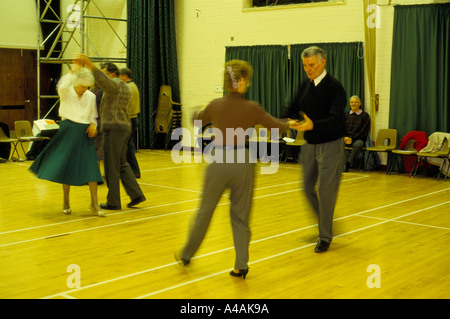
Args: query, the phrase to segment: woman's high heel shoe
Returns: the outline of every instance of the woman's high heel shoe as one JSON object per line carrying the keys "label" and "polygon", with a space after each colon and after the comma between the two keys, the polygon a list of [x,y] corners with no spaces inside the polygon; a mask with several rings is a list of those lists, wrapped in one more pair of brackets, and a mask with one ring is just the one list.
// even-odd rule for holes
{"label": "woman's high heel shoe", "polygon": [[249,271],[249,269],[239,269],[239,271],[237,274],[233,269],[230,273],[231,276],[238,277],[243,277],[243,279],[245,279]]}
{"label": "woman's high heel shoe", "polygon": [[98,211],[95,207],[91,206],[91,210],[93,215],[96,215],[100,217],[104,217],[106,216],[105,212],[100,209]]}

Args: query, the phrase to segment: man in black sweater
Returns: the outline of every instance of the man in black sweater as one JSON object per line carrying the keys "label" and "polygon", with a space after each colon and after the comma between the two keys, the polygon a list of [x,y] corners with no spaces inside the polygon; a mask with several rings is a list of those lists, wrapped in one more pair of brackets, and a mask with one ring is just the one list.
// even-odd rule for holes
{"label": "man in black sweater", "polygon": [[355,95],[350,98],[350,112],[346,114],[346,134],[345,132],[344,142],[347,146],[352,148],[351,152],[347,152],[347,159],[345,167],[346,173],[352,165],[354,160],[358,157],[365,145],[366,141],[370,128],[370,117],[368,113],[361,110],[361,99]]}
{"label": "man in black sweater", "polygon": [[[319,253],[327,251],[333,238],[332,224],[334,211],[341,177],[344,165],[345,158],[343,137],[345,132],[345,117],[346,93],[340,82],[329,74],[325,70],[326,60],[326,53],[320,48],[314,46],[306,49],[302,52],[303,67],[309,79],[302,83],[296,96],[289,106],[287,117],[294,119],[298,118],[302,119],[299,130],[304,131],[304,138],[308,142],[301,147],[300,161],[303,166],[304,182],[304,189],[306,196],[318,218],[319,232],[319,239],[314,251]],[[317,191],[314,189],[317,183]]]}

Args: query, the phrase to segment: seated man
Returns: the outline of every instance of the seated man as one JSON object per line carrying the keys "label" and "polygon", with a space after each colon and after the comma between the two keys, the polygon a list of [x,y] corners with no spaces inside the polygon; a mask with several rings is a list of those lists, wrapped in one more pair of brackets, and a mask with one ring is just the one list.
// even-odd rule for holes
{"label": "seated man", "polygon": [[354,160],[358,157],[365,145],[366,141],[370,128],[370,117],[368,113],[361,110],[361,102],[359,97],[355,95],[350,98],[350,105],[351,109],[349,113],[346,114],[346,132],[344,136],[344,141],[347,147],[352,147],[350,154],[347,154],[347,159],[344,171],[347,172],[352,165]]}

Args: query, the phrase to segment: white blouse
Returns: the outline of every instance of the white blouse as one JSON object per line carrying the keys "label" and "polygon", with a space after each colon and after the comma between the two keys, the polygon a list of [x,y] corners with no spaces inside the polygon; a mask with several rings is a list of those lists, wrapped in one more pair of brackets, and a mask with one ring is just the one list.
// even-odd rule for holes
{"label": "white blouse", "polygon": [[71,73],[70,73],[63,76],[58,83],[57,89],[60,99],[59,115],[63,120],[68,119],[77,123],[87,124],[94,123],[97,127],[97,121],[98,115],[96,103],[96,98],[95,94],[88,90],[86,90],[80,100],[73,86]]}

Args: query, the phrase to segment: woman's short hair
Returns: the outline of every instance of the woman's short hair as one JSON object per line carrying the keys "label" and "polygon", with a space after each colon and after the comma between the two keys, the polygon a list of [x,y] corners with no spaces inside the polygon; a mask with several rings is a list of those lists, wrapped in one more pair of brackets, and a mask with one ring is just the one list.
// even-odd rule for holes
{"label": "woman's short hair", "polygon": [[253,71],[252,67],[248,62],[240,60],[231,60],[225,63],[224,78],[224,89],[228,92],[235,92],[237,89],[237,84],[241,78],[250,79],[252,75]]}
{"label": "woman's short hair", "polygon": [[75,86],[83,86],[88,87],[92,86],[95,82],[95,79],[92,72],[88,69],[84,67],[83,67],[72,73],[72,84]]}

